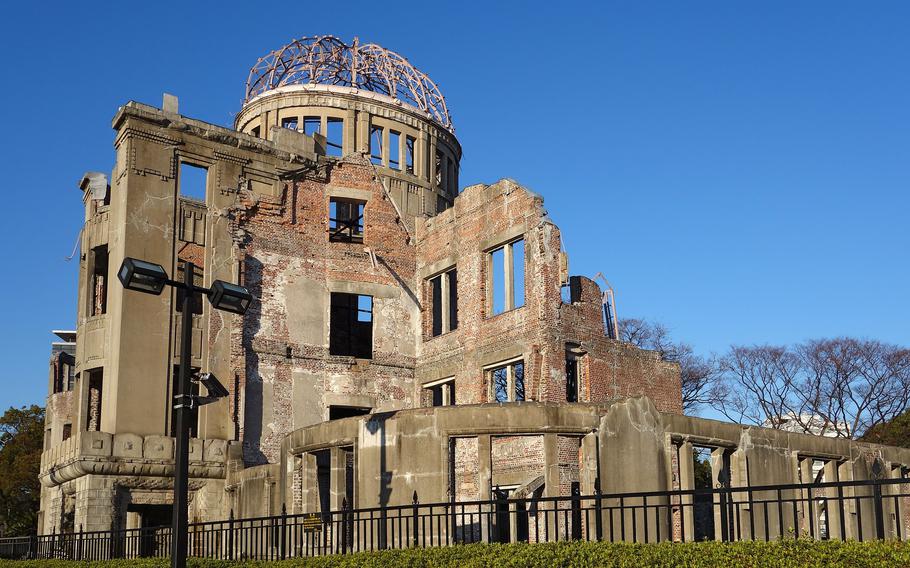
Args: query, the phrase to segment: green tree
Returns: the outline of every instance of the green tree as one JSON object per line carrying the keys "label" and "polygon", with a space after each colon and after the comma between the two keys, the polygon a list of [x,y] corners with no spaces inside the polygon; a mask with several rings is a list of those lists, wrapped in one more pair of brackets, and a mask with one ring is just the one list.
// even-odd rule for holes
{"label": "green tree", "polygon": [[910,410],[898,416],[890,421],[878,424],[869,429],[860,439],[867,442],[910,448]]}
{"label": "green tree", "polygon": [[43,441],[45,409],[36,405],[20,408],[10,407],[0,418],[0,526],[5,536],[18,536],[34,534],[37,528],[37,516],[40,499],[40,484],[38,480]]}

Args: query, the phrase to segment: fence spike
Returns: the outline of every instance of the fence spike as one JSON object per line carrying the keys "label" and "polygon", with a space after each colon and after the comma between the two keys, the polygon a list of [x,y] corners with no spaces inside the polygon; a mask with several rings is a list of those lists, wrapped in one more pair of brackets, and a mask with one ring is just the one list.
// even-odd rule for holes
{"label": "fence spike", "polygon": [[413,493],[413,504],[415,504],[415,505],[419,503],[417,491],[416,493],[416,489]]}

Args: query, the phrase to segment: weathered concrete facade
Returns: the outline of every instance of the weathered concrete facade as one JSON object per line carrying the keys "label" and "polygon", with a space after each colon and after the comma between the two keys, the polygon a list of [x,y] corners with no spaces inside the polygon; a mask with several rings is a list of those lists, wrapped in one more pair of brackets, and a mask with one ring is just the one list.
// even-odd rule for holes
{"label": "weathered concrete facade", "polygon": [[[130,101],[114,117],[116,164],[106,185],[99,174],[87,175],[82,184],[85,208],[73,381],[65,394],[50,388],[47,447],[42,459],[42,532],[148,526],[165,520],[172,500],[173,440],[171,404],[180,322],[177,293],[152,296],[125,291],[114,278],[125,256],[156,262],[177,276],[187,260],[202,268],[195,277],[206,287],[216,279],[243,284],[255,298],[244,317],[216,311],[206,303],[194,308],[192,368],[214,373],[231,393],[228,398],[199,409],[190,447],[191,519],[205,520],[276,513],[337,509],[343,500],[356,507],[409,503],[415,490],[423,502],[489,498],[495,489],[511,496],[590,494],[598,481],[605,491],[669,489],[692,482],[690,443],[715,449],[738,480],[791,483],[803,456],[824,457],[847,475],[866,475],[859,456],[875,455],[898,468],[910,463],[907,452],[682,417],[679,368],[651,353],[606,337],[600,289],[587,277],[570,277],[558,227],[547,217],[542,198],[508,179],[458,190],[459,144],[448,121],[389,96],[346,87],[310,83],[270,89],[249,98],[230,129],[181,116],[175,98],[166,96],[163,110]],[[204,171],[194,193],[191,172]]]}

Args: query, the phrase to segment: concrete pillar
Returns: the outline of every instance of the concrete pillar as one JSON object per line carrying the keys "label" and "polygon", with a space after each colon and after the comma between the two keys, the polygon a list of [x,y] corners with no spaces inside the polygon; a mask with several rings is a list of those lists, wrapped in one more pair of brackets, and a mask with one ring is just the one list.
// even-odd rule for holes
{"label": "concrete pillar", "polygon": [[427,170],[427,176],[426,178],[432,188],[436,185],[435,178],[435,158],[437,147],[437,141],[435,136],[431,135],[429,138],[429,145],[428,147],[426,164]]}
{"label": "concrete pillar", "polygon": [[429,139],[427,133],[424,131],[419,131],[418,138],[415,144],[415,155],[414,159],[415,163],[415,169],[414,174],[421,179],[429,181],[428,155],[429,143]]}
{"label": "concrete pillar", "polygon": [[[729,481],[729,470],[725,471],[727,465],[726,452],[726,448],[712,448],[711,455],[712,481],[716,489],[721,486],[720,480],[725,475]],[[725,514],[720,494],[714,493],[714,518],[715,540],[722,540],[723,536],[724,526],[723,521],[727,520],[727,527],[730,524],[729,519]]]}
{"label": "concrete pillar", "polygon": [[[844,540],[846,536],[842,533],[841,526],[842,511],[845,507],[846,503],[838,499],[838,492],[837,488],[829,488],[825,490],[827,498],[827,511],[826,515],[828,535],[830,539]],[[824,466],[824,482],[835,482],[839,481],[839,463],[835,460],[828,460]]]}
{"label": "concrete pillar", "polygon": [[[695,490],[693,446],[690,442],[686,441],[680,444],[678,457],[679,481],[680,490]],[[694,527],[694,519],[695,513],[693,495],[683,495],[680,500],[681,504],[681,537],[687,541],[694,540],[695,536]]]}
{"label": "concrete pillar", "polygon": [[[490,501],[492,494],[492,470],[491,435],[479,435],[477,438],[477,452],[478,456],[477,471],[478,493],[478,500],[483,501]],[[488,515],[480,514],[480,538],[481,542],[488,542],[491,534],[490,519]]]}
{"label": "concrete pillar", "polygon": [[385,167],[390,167],[390,161],[389,163],[390,153],[389,145],[390,143],[390,135],[388,127],[382,127],[382,165]]}
{"label": "concrete pillar", "polygon": [[505,290],[504,303],[504,310],[507,311],[514,307],[514,292],[513,287],[514,275],[512,270],[513,266],[513,253],[512,246],[506,245],[508,246],[503,247],[503,260],[504,264],[503,269]]}
{"label": "concrete pillar", "polygon": [[342,507],[342,502],[346,494],[345,480],[346,452],[339,447],[331,447],[330,452],[330,507],[332,511],[339,511]]}
{"label": "concrete pillar", "polygon": [[356,113],[356,130],[355,147],[357,152],[368,154],[370,149],[369,145],[370,125],[370,114],[361,110]]}
{"label": "concrete pillar", "polygon": [[[348,155],[356,152],[357,126],[357,122],[356,111],[350,108],[346,113],[343,126],[343,140],[342,144],[343,150],[343,155]],[[300,123],[302,126],[302,121]]]}

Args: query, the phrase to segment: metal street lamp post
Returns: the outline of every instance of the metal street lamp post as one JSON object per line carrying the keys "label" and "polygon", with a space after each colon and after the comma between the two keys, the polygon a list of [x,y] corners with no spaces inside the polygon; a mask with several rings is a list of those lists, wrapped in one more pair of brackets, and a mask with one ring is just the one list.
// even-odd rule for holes
{"label": "metal street lamp post", "polygon": [[172,532],[171,567],[176,568],[185,568],[188,540],[188,481],[189,425],[190,413],[193,408],[213,402],[229,393],[212,374],[206,373],[197,379],[207,388],[209,396],[203,397],[195,396],[190,393],[190,362],[191,358],[192,306],[199,293],[205,294],[214,308],[242,315],[248,308],[253,297],[245,288],[219,280],[215,281],[210,289],[196,286],[193,281],[195,266],[191,262],[184,263],[184,277],[182,282],[171,280],[160,265],[126,257],[117,275],[124,288],[159,296],[165,285],[183,290],[179,373],[174,396],[176,447]]}

